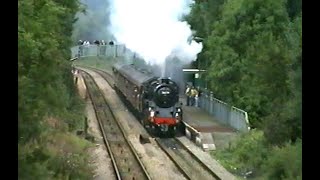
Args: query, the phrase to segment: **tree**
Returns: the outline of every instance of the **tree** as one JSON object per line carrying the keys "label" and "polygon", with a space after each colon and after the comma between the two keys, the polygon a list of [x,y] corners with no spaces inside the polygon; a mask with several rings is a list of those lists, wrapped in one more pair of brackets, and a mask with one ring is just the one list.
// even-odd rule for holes
{"label": "tree", "polygon": [[[301,179],[301,151],[302,135],[301,126],[302,118],[301,114],[302,108],[301,68],[302,62],[302,23],[301,0],[282,0],[278,1],[268,0],[229,0],[221,4],[215,18],[203,18],[205,11],[201,10],[200,5],[205,3],[197,1],[188,20],[192,24],[192,28],[205,35],[204,40],[205,47],[202,52],[201,62],[208,61],[208,79],[210,87],[216,97],[248,112],[250,122],[254,129],[240,138],[235,144],[224,150],[215,154],[232,171],[244,173],[252,171],[252,176],[260,176],[253,178],[262,179]],[[213,3],[214,0],[205,2]]]}
{"label": "tree", "polygon": [[[301,67],[302,63],[302,58],[301,54],[302,46],[302,16],[301,14],[295,18],[293,22],[290,23],[290,33],[288,33],[288,44],[292,47],[293,60],[290,65],[290,69],[288,73],[289,77],[287,81],[289,88],[290,93],[285,103],[282,108],[274,109],[274,113],[269,116],[267,122],[265,129],[267,139],[271,142],[275,144],[281,144],[287,140],[290,140],[294,142],[299,138],[302,139],[302,71]],[[276,131],[274,129],[274,125],[283,127]]]}
{"label": "tree", "polygon": [[[232,0],[230,1],[217,1],[199,2],[194,5],[190,15],[187,19],[193,29],[199,31],[199,35],[204,35],[204,48],[198,60],[202,64],[209,66],[207,77],[211,89],[214,93],[216,97],[221,99],[248,112],[251,125],[265,130],[265,132],[269,132],[268,128],[278,125],[282,127],[287,125],[288,114],[283,111],[293,104],[299,105],[299,102],[289,102],[300,89],[293,88],[292,75],[299,77],[299,65],[295,62],[297,58],[301,57],[301,46],[299,45],[301,37],[301,32],[298,27],[301,22],[292,23],[289,16],[288,11],[296,16],[300,12],[296,5],[292,2],[267,0],[268,1],[244,0]],[[295,136],[293,130],[288,130],[288,128],[279,128],[281,143],[288,139],[289,136]],[[297,124],[294,129],[299,129],[299,121],[294,117],[290,123]],[[214,4],[216,4],[215,9],[211,10]]]}
{"label": "tree", "polygon": [[[79,115],[79,102],[75,90],[69,59],[71,55],[70,49],[71,43],[72,25],[75,20],[74,16],[78,9],[79,5],[77,0],[71,0],[67,1],[59,0],[40,0],[36,1],[18,0],[18,99],[18,142],[19,150],[18,154],[19,166],[19,179],[60,179],[65,179],[73,175],[80,177],[83,176],[89,177],[91,174],[84,171],[73,172],[67,171],[60,172],[51,166],[59,159],[61,155],[48,152],[48,149],[53,150],[53,148],[48,148],[45,135],[56,131],[60,134],[65,134],[66,129],[72,131],[76,128],[77,123],[81,123],[81,115]],[[67,128],[62,127],[58,129],[48,126],[48,120],[54,119],[61,124],[67,124]],[[87,163],[83,163],[81,167],[87,168]],[[76,137],[72,141],[80,141]],[[81,153],[80,157],[85,157]],[[64,164],[68,161],[64,159]]]}

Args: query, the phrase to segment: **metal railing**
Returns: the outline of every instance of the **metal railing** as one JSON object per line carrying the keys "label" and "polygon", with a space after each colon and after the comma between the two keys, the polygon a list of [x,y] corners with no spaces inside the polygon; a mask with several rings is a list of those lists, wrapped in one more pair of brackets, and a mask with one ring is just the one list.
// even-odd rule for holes
{"label": "metal railing", "polygon": [[132,52],[132,51],[125,47],[125,45],[83,45],[79,46],[75,46],[71,48],[71,50],[72,58],[77,57],[83,57],[98,56],[117,57],[135,58],[136,57],[136,53]]}
{"label": "metal railing", "polygon": [[228,125],[241,132],[248,132],[250,129],[247,112],[230,105],[214,97],[212,92],[205,91],[204,90],[202,94],[199,98],[199,107],[203,109],[213,116],[221,123]]}
{"label": "metal railing", "polygon": [[[232,127],[237,130],[241,132],[248,132],[250,129],[247,112],[230,105],[214,97],[212,92],[205,90],[204,89],[202,94],[199,98],[199,107],[205,110],[221,123]],[[73,59],[75,57],[104,56],[111,57],[125,57],[128,59],[136,59],[136,54],[128,49],[123,45],[99,45],[101,46],[93,45],[83,45],[81,46],[76,46],[71,48],[72,55]]]}

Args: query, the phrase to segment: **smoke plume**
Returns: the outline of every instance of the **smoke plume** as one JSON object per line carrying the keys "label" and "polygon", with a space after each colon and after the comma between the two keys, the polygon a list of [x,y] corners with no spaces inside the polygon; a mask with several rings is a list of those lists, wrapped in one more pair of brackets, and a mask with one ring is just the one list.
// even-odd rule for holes
{"label": "smoke plume", "polygon": [[76,16],[78,20],[74,25],[73,31],[73,35],[72,36],[76,43],[79,39],[84,40],[94,41],[95,40],[103,40],[108,41],[112,39],[113,38],[111,33],[109,32],[107,27],[110,25],[109,20],[110,13],[110,9],[109,2],[106,0],[80,0],[80,2],[85,9],[85,13],[81,12],[77,12]]}
{"label": "smoke plume", "polygon": [[158,64],[163,68],[166,61],[177,58],[186,64],[196,59],[197,55],[202,49],[202,44],[192,40],[192,32],[189,25],[185,21],[181,21],[182,17],[190,12],[190,8],[191,0],[110,0],[110,5],[111,9],[110,14],[110,23],[109,30],[116,39],[118,43],[125,44],[126,47],[137,53],[147,61],[147,63],[154,64]]}

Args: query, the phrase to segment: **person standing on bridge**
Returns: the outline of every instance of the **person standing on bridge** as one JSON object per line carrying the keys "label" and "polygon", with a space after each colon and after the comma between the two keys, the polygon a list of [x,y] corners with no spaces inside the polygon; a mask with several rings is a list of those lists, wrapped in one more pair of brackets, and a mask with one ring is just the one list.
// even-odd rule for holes
{"label": "person standing on bridge", "polygon": [[83,52],[83,43],[85,43],[81,40],[79,40],[78,43],[78,48],[79,46],[78,53],[78,58],[80,58],[82,56]]}
{"label": "person standing on bridge", "polygon": [[101,40],[100,45],[101,45],[100,48],[100,54],[104,56],[106,55],[106,44],[104,40]]}
{"label": "person standing on bridge", "polygon": [[95,40],[94,43],[97,47],[97,56],[101,55],[100,54],[100,41],[99,40]]}
{"label": "person standing on bridge", "polygon": [[83,56],[88,56],[89,50],[89,45],[90,45],[89,41],[85,40],[83,44],[83,47],[84,51]]}

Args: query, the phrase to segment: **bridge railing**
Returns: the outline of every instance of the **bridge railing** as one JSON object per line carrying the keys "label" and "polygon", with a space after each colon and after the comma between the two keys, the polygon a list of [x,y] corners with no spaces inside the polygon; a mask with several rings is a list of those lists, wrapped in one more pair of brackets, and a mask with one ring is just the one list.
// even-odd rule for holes
{"label": "bridge railing", "polygon": [[71,50],[72,58],[77,57],[82,57],[99,56],[118,57],[136,58],[136,54],[127,48],[123,45],[119,44],[121,45],[87,45],[75,46],[71,48]]}
{"label": "bridge railing", "polygon": [[[204,89],[202,94],[199,98],[199,106],[203,109],[209,113],[216,119],[220,122],[227,125],[232,127],[237,130],[241,132],[246,132],[250,130],[247,112],[244,111],[233,106],[231,106],[224,102],[214,97],[212,92],[205,90]],[[75,46],[71,48],[72,57],[83,57],[96,56],[119,57],[125,57],[129,59],[135,59],[137,55],[128,49],[123,45],[99,45],[101,46],[93,45],[83,45],[81,46]]]}

